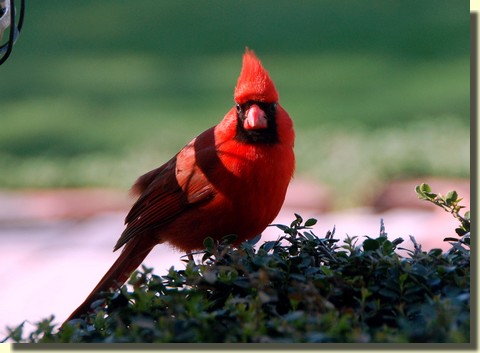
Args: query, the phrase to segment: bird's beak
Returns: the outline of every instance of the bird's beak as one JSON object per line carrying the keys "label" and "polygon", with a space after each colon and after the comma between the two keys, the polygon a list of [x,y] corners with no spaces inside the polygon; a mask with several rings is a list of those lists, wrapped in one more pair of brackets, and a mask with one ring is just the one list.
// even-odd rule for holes
{"label": "bird's beak", "polygon": [[246,130],[250,130],[267,128],[268,124],[265,113],[257,104],[252,104],[246,112],[246,117],[244,121],[244,127]]}

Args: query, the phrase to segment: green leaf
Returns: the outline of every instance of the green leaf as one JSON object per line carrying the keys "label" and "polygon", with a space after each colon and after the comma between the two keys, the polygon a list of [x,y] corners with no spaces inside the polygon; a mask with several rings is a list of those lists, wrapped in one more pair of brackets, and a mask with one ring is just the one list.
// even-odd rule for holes
{"label": "green leaf", "polygon": [[294,213],[294,214],[296,218],[291,224],[290,227],[292,228],[296,228],[300,226],[303,221],[303,218],[298,214]]}
{"label": "green leaf", "polygon": [[410,267],[410,273],[423,277],[427,275],[428,271],[427,267],[419,263],[416,263]]}
{"label": "green leaf", "polygon": [[221,243],[224,245],[232,245],[238,237],[236,234],[230,234],[223,237]]}
{"label": "green leaf", "polygon": [[404,239],[400,237],[398,239],[397,237],[394,241],[393,239],[392,243],[395,247],[396,246],[404,242]]}
{"label": "green leaf", "polygon": [[211,237],[206,237],[203,242],[203,244],[206,250],[210,252],[211,251],[213,250],[214,246],[214,239]]}
{"label": "green leaf", "polygon": [[251,245],[254,245],[259,242],[262,236],[261,232],[260,234],[259,234],[253,238],[252,238],[246,241]]}
{"label": "green leaf", "polygon": [[447,237],[443,239],[443,241],[447,242],[454,241],[452,242],[457,242],[459,239],[451,237]]}
{"label": "green leaf", "polygon": [[428,252],[429,257],[430,256],[433,257],[437,257],[441,256],[443,252],[442,249],[436,248],[432,249]]}
{"label": "green leaf", "polygon": [[379,249],[380,245],[378,241],[374,239],[366,239],[363,243],[363,247],[364,251],[374,251],[378,249]]}
{"label": "green leaf", "polygon": [[330,268],[325,266],[321,266],[320,268],[325,275],[328,276],[332,276],[334,273]]}
{"label": "green leaf", "polygon": [[398,299],[399,295],[394,291],[390,290],[386,288],[381,288],[378,293],[381,295],[394,301]]}
{"label": "green leaf", "polygon": [[388,254],[392,253],[395,248],[395,246],[389,240],[385,240],[382,245],[383,252],[384,254]]}
{"label": "green leaf", "polygon": [[426,192],[431,192],[431,188],[428,184],[424,183],[422,183],[419,187],[421,191],[421,192],[425,193]]}
{"label": "green leaf", "polygon": [[447,204],[447,205],[451,205],[453,203],[457,201],[458,197],[458,196],[457,192],[453,190],[454,191],[449,191],[445,196],[445,200]]}
{"label": "green leaf", "polygon": [[313,218],[308,219],[305,223],[306,228],[307,227],[310,227],[316,224],[317,222],[317,220]]}
{"label": "green leaf", "polygon": [[315,235],[314,237],[313,233],[309,232],[304,232],[302,233],[305,238],[309,240],[315,240]]}
{"label": "green leaf", "polygon": [[424,183],[420,184],[422,185],[416,186],[415,190],[417,194],[417,196],[421,199],[430,200],[434,199],[437,195],[437,194],[431,192],[431,188],[428,184]]}
{"label": "green leaf", "polygon": [[416,186],[415,190],[419,199],[426,199],[424,200],[428,199],[423,191],[422,191],[420,186]]}
{"label": "green leaf", "polygon": [[286,231],[290,229],[291,228],[285,225],[279,224],[275,224],[272,226],[275,226],[284,232],[288,232]]}
{"label": "green leaf", "polygon": [[271,250],[277,243],[277,241],[268,241],[266,242],[260,246],[260,249],[262,249],[266,251],[267,252]]}

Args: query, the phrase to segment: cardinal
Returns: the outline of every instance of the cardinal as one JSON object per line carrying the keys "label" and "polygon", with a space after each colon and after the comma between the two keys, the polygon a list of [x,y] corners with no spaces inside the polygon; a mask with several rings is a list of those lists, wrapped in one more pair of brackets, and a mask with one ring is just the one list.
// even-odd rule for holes
{"label": "cardinal", "polygon": [[89,312],[92,302],[98,299],[100,293],[117,288],[124,283],[157,244],[168,243],[179,250],[189,252],[202,249],[206,236],[218,240],[227,235],[237,234],[235,246],[258,235],[274,220],[282,206],[289,182],[292,178],[295,165],[294,148],[294,132],[292,120],[279,103],[279,96],[272,80],[253,51],[247,48],[243,56],[242,68],[234,92],[234,105],[217,125],[203,132],[184,147],[171,159],[161,166],[139,177],[132,187],[132,192],[139,197],[125,218],[126,227],[114,247],[114,251],[124,247],[119,257],[85,300],[69,317],[66,322]]}

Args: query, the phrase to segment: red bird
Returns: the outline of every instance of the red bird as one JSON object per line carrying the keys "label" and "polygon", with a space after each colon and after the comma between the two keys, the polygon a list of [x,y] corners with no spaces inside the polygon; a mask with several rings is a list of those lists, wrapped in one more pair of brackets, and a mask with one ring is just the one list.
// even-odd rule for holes
{"label": "red bird", "polygon": [[243,57],[243,65],[234,94],[235,106],[228,112],[220,123],[202,133],[183,148],[168,162],[138,178],[131,191],[139,197],[125,219],[126,227],[115,246],[114,251],[124,246],[119,257],[86,299],[70,316],[68,321],[90,311],[90,304],[97,299],[99,293],[115,288],[124,283],[145,258],[155,245],[166,242],[185,252],[202,249],[204,239],[208,236],[220,240],[224,235],[237,234],[236,244],[257,236],[274,220],[283,204],[288,185],[293,175],[295,165],[293,124],[288,114],[278,102],[278,94],[272,81],[253,51],[247,49]]}

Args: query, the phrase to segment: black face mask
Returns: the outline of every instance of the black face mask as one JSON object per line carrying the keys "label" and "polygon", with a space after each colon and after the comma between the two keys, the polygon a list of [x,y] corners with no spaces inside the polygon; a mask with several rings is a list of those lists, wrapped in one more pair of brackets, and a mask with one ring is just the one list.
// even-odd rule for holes
{"label": "black face mask", "polygon": [[[276,103],[266,103],[253,101],[249,101],[243,104],[236,104],[237,116],[237,130],[235,138],[238,141],[255,144],[259,143],[268,144],[272,144],[278,142],[277,128],[276,123]],[[266,115],[266,118],[268,123],[267,128],[256,130],[245,130],[243,126],[243,122],[245,118],[245,111],[253,104],[258,105]]]}

